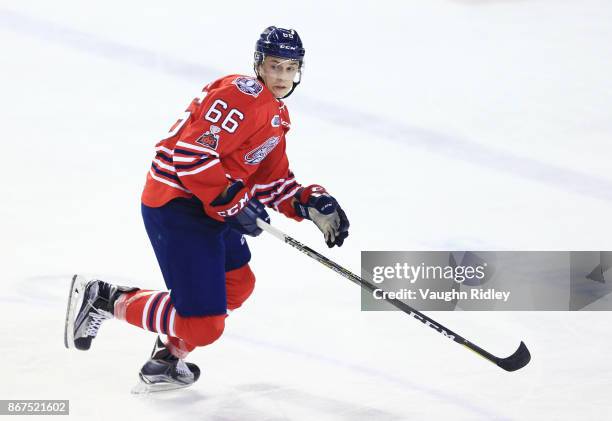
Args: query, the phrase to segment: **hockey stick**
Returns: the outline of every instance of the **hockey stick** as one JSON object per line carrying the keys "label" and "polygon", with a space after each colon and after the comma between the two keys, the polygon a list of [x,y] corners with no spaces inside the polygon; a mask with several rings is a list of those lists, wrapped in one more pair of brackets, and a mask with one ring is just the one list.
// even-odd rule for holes
{"label": "hockey stick", "polygon": [[[524,342],[521,342],[517,350],[511,355],[505,358],[498,357],[490,353],[438,323],[432,319],[401,301],[396,299],[385,298],[385,300],[397,308],[432,328],[446,337],[471,350],[480,356],[502,368],[507,371],[515,371],[523,367],[529,363],[531,356],[529,351]],[[324,265],[346,278],[365,289],[372,292],[378,288],[374,285],[349,271],[341,266],[262,220],[258,219],[257,224],[260,228]]]}

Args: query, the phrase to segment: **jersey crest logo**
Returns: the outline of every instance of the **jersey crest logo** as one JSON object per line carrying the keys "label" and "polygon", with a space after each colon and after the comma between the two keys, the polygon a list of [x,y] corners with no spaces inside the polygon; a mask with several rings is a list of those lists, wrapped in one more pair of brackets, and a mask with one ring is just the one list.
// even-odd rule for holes
{"label": "jersey crest logo", "polygon": [[274,115],[274,116],[271,121],[271,126],[274,127],[280,127],[281,123],[281,120],[279,115]]}
{"label": "jersey crest logo", "polygon": [[251,165],[256,165],[263,161],[268,154],[277,146],[280,141],[280,137],[275,136],[266,140],[263,144],[259,146],[255,149],[247,153],[244,157],[245,163]]}
{"label": "jersey crest logo", "polygon": [[200,136],[195,142],[204,146],[211,149],[215,150],[217,149],[220,136],[217,134],[221,132],[221,129],[215,125],[211,125],[209,130]]}
{"label": "jersey crest logo", "polygon": [[235,84],[238,89],[245,94],[250,95],[256,98],[262,92],[263,88],[260,82],[253,78],[247,77],[238,77],[231,83]]}

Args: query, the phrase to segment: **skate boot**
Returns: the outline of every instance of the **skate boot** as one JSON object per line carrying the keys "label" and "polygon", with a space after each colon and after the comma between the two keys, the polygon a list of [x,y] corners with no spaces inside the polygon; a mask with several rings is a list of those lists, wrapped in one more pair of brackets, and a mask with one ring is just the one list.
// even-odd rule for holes
{"label": "skate boot", "polygon": [[105,320],[112,319],[114,302],[123,293],[138,289],[113,285],[99,280],[87,280],[79,275],[74,275],[71,284],[66,316],[64,338],[66,348],[75,348],[81,350],[89,350],[92,341],[96,336],[101,325]]}
{"label": "skate boot", "polygon": [[191,363],[187,363],[171,354],[169,350],[158,335],[150,358],[141,369],[139,375],[139,383],[132,389],[132,393],[136,394],[140,394],[161,391],[173,390],[190,386],[197,381],[200,376],[200,370],[197,365]]}

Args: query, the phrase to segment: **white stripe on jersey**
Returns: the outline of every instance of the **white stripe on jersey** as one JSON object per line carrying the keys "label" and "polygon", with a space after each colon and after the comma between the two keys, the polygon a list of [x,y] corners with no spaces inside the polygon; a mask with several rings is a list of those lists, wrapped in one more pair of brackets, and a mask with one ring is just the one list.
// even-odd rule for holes
{"label": "white stripe on jersey", "polygon": [[266,203],[273,199],[274,195],[278,194],[288,185],[295,181],[293,177],[283,183],[281,186],[276,189],[276,191],[272,192],[269,197],[267,197],[263,199],[258,200],[262,203]]}
{"label": "white stripe on jersey", "polygon": [[161,326],[160,322],[161,322],[162,311],[166,302],[169,298],[169,294],[167,294],[161,301],[156,312],[156,319],[155,328],[156,332],[161,333],[162,333]]}
{"label": "white stripe on jersey", "polygon": [[176,188],[190,194],[192,194],[192,192],[175,183],[172,182],[164,179],[155,175],[152,169],[151,170],[150,168],[149,173],[153,179],[160,182],[172,187]]}
{"label": "white stripe on jersey", "polygon": [[252,187],[251,192],[252,197],[254,195],[256,190],[264,190],[277,184],[285,181],[285,179],[279,179],[271,183],[262,185],[263,184],[256,184]]}
{"label": "white stripe on jersey", "polygon": [[192,162],[196,160],[196,158],[194,157],[183,157],[173,156],[173,161],[178,162]]}
{"label": "white stripe on jersey", "polygon": [[155,148],[156,151],[162,151],[168,154],[168,155],[172,155],[173,154],[172,150],[169,149],[163,146],[160,146]]}
{"label": "white stripe on jersey", "polygon": [[300,188],[300,186],[298,186],[290,192],[279,199],[280,200],[275,201],[273,205],[276,210],[278,211],[278,205],[285,200],[290,197],[294,195]]}
{"label": "white stripe on jersey", "polygon": [[220,161],[219,159],[216,159],[203,166],[190,171],[187,171],[177,172],[177,175],[182,176],[184,176],[196,174],[201,172],[221,162]]}
{"label": "white stripe on jersey", "polygon": [[159,165],[162,168],[169,170],[173,172],[176,172],[175,168],[172,166],[164,163],[159,160],[160,159],[154,158],[153,161]]}
{"label": "white stripe on jersey", "polygon": [[190,144],[182,141],[178,141],[175,146],[185,147],[183,148],[191,149],[196,151],[208,153],[217,157],[219,157],[219,154],[215,151],[211,149],[206,148]]}

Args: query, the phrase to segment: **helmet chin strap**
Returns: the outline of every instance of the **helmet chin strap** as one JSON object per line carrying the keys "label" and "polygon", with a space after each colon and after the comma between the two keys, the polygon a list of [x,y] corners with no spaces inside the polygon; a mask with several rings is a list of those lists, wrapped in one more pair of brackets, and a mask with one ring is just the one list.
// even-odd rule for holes
{"label": "helmet chin strap", "polygon": [[297,82],[293,81],[293,85],[291,89],[286,95],[279,99],[284,99],[290,96],[298,85],[301,83],[301,70],[298,71],[299,77]]}
{"label": "helmet chin strap", "polygon": [[293,82],[293,85],[291,89],[286,95],[279,99],[284,99],[290,96],[298,85],[300,84],[300,81],[296,82]]}
{"label": "helmet chin strap", "polygon": [[[293,85],[289,92],[284,96],[276,99],[284,99],[288,97],[293,93],[295,89],[301,82],[301,80],[302,74],[301,69],[297,71],[299,76],[297,82],[293,81]],[[253,68],[258,80],[267,86],[265,82],[259,73],[257,69],[258,63],[255,63],[253,67]]]}
{"label": "helmet chin strap", "polygon": [[[280,98],[276,98],[279,99],[284,99],[290,96],[298,85],[300,84],[301,80],[301,75],[300,78],[297,82],[293,82],[293,85],[289,92],[284,96]],[[265,83],[265,82],[261,76],[256,72],[257,78],[257,79],[265,85],[267,86]]]}

